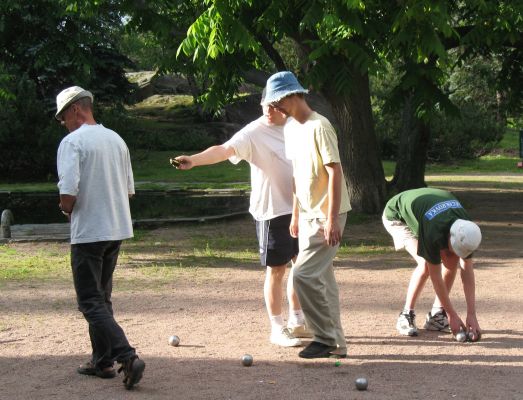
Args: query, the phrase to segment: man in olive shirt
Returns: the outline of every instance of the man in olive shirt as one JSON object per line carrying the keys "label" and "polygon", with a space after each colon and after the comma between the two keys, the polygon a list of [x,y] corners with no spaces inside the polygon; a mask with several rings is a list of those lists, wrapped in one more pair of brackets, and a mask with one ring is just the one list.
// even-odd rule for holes
{"label": "man in olive shirt", "polygon": [[[396,251],[404,247],[417,263],[409,284],[404,310],[400,313],[396,327],[401,334],[412,336],[417,335],[414,309],[416,301],[429,276],[436,292],[436,297],[433,308],[426,318],[425,329],[432,330],[448,331],[449,327],[455,335],[461,328],[471,333],[473,342],[479,340],[480,330],[476,315],[475,304],[475,282],[472,255],[481,242],[481,232],[479,227],[473,223],[459,201],[450,192],[432,188],[421,188],[402,192],[387,201],[383,215],[383,224],[393,238]],[[466,325],[460,318],[454,309],[449,297],[450,291],[459,265],[467,307]]]}
{"label": "man in olive shirt", "polygon": [[291,160],[293,166],[294,200],[293,213],[289,229],[292,236],[299,238],[299,253],[293,266],[294,287],[305,315],[306,322],[314,334],[313,341],[298,354],[302,358],[345,358],[347,354],[347,346],[343,329],[341,324],[339,292],[334,273],[333,260],[339,247],[350,207],[348,193],[340,160],[336,131],[328,120],[310,108],[304,96],[308,91],[302,87],[292,72],[282,71],[272,75],[267,82],[267,91],[264,103],[282,112],[290,117],[284,127],[286,157]]}

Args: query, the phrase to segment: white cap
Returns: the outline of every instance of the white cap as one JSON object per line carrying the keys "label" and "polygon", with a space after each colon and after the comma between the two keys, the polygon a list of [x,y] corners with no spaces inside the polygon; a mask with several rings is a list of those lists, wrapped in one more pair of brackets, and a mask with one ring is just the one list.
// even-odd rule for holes
{"label": "white cap", "polygon": [[452,225],[450,229],[450,243],[455,254],[464,259],[479,247],[482,238],[481,231],[478,225],[470,221],[466,220],[458,219]]}
{"label": "white cap", "polygon": [[56,96],[57,111],[55,115],[55,119],[59,119],[59,115],[71,104],[80,99],[85,97],[89,97],[93,103],[93,97],[92,93],[78,86],[74,86],[63,90]]}

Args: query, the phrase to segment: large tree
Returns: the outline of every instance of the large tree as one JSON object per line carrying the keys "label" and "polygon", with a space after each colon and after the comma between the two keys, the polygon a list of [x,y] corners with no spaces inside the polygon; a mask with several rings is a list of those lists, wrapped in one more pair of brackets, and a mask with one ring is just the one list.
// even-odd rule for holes
{"label": "large tree", "polygon": [[294,69],[302,82],[325,98],[330,105],[338,129],[340,149],[352,204],[355,209],[371,213],[379,212],[386,197],[385,180],[379,156],[370,103],[369,76],[379,71],[385,63],[396,62],[400,69],[401,78],[389,103],[401,107],[403,116],[397,169],[391,185],[400,190],[423,185],[426,150],[430,140],[431,117],[437,109],[454,110],[443,85],[452,66],[449,56],[450,49],[459,53],[459,63],[477,55],[495,53],[502,58],[505,73],[506,102],[517,106],[521,91],[507,89],[520,84],[521,66],[522,2],[485,0],[473,0],[465,2],[439,2],[432,0],[365,1],[357,0],[203,0],[160,0],[152,3],[140,0],[100,0],[93,2],[86,0],[63,1],[87,8],[110,5],[124,11],[138,27],[156,32],[171,49],[180,42],[180,33],[188,28],[177,58],[166,57],[165,68],[182,68],[192,76],[198,75],[200,91],[194,94],[209,107],[217,109],[231,101],[243,80],[261,75],[252,73],[253,69],[276,70],[289,69],[288,59],[283,55],[281,44],[291,37],[302,62]]}
{"label": "large tree", "polygon": [[523,51],[523,2],[498,1],[436,2],[426,0],[406,0],[398,2],[391,34],[387,46],[393,56],[400,60],[401,79],[388,103],[400,106],[402,115],[396,167],[393,179],[389,184],[393,191],[397,191],[424,186],[425,167],[431,135],[431,119],[438,115],[435,110],[455,114],[459,111],[450,100],[444,89],[448,76],[454,67],[466,64],[480,56],[500,60],[503,66],[499,71],[495,85],[504,101],[502,108],[513,112],[521,109],[521,87]]}
{"label": "large tree", "polygon": [[284,37],[292,38],[302,56],[303,64],[300,71],[296,71],[301,79],[308,87],[321,94],[329,103],[335,116],[339,134],[339,147],[353,209],[370,213],[379,213],[386,196],[384,173],[379,156],[371,109],[368,72],[380,60],[376,52],[376,44],[382,33],[382,25],[378,24],[379,10],[368,7],[358,1],[347,2],[337,1],[206,1],[207,8],[191,26],[181,48],[186,55],[191,55],[196,63],[213,71],[213,83],[210,87],[211,99],[230,98],[236,89],[237,77],[243,77],[251,68],[259,68],[263,61],[262,55],[272,60],[275,70],[288,69],[283,58],[274,45]]}

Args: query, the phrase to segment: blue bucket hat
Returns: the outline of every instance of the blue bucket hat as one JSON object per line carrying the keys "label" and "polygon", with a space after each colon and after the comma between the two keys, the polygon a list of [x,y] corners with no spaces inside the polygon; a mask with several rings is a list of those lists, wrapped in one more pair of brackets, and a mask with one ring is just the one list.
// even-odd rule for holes
{"label": "blue bucket hat", "polygon": [[266,88],[266,93],[265,97],[262,101],[262,105],[267,105],[278,101],[292,94],[301,93],[308,93],[308,91],[302,87],[293,73],[289,71],[282,71],[272,75],[267,81]]}

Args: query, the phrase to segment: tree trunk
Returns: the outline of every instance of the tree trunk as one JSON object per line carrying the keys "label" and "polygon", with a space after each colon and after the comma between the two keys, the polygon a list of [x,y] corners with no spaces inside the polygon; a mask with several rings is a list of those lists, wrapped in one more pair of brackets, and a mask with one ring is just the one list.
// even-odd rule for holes
{"label": "tree trunk", "polygon": [[337,121],[339,147],[341,162],[347,182],[350,201],[353,210],[370,214],[376,214],[381,213],[386,197],[386,192],[384,172],[378,152],[378,147],[374,129],[371,107],[368,76],[353,71],[354,87],[350,94],[338,94],[333,90],[326,90],[322,92],[330,104]]}
{"label": "tree trunk", "polygon": [[410,189],[427,186],[424,180],[427,154],[430,138],[430,128],[414,115],[412,100],[412,95],[408,95],[405,100],[402,117],[402,125],[400,135],[400,139],[394,176],[389,186],[395,192],[399,192]]}

